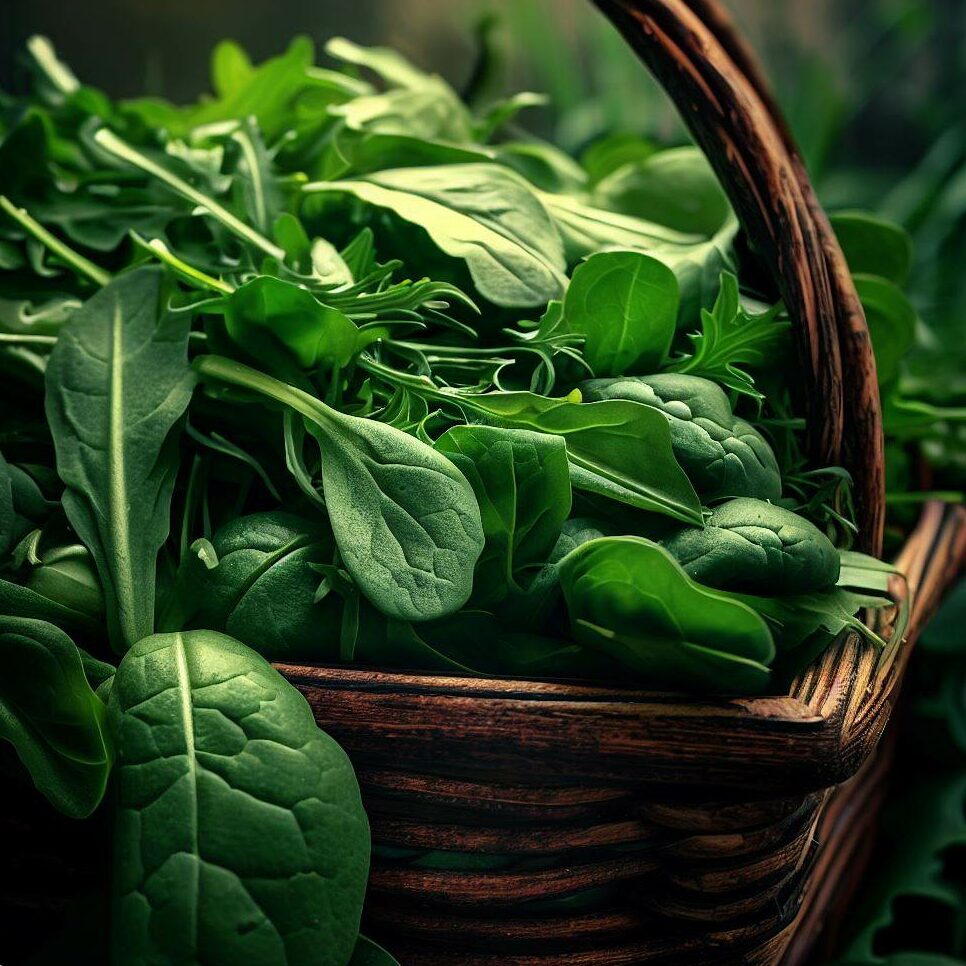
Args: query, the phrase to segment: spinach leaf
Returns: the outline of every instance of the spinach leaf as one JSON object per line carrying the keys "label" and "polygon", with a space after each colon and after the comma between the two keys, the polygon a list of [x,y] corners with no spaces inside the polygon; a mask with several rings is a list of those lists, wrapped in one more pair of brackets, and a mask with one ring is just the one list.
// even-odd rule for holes
{"label": "spinach leaf", "polygon": [[694,376],[664,373],[648,376],[591,380],[581,384],[580,390],[589,400],[626,399],[650,406],[662,412],[669,422],[674,455],[705,502],[731,497],[746,496],[775,501],[781,496],[781,479],[777,461],[770,445],[752,425],[734,415],[729,400],[721,388],[709,380]]}
{"label": "spinach leaf", "polygon": [[729,272],[720,275],[720,291],[711,311],[701,309],[702,332],[690,334],[694,353],[679,358],[667,367],[670,371],[701,376],[712,380],[736,392],[758,399],[764,398],[755,388],[753,377],[739,366],[767,366],[771,355],[786,337],[790,323],[776,320],[777,308],[753,315],[745,311],[741,304],[737,278]]}
{"label": "spinach leaf", "polygon": [[246,515],[229,521],[212,536],[211,548],[218,563],[209,567],[195,555],[190,555],[182,566],[177,585],[180,604],[163,629],[180,626],[221,630],[273,661],[311,660],[316,662],[338,660],[338,641],[333,629],[338,627],[341,612],[332,609],[336,601],[330,598],[317,603],[315,597],[321,578],[318,568],[333,563],[335,546],[331,532],[323,520],[308,520],[280,510]]}
{"label": "spinach leaf", "polygon": [[609,400],[579,404],[568,397],[551,399],[525,392],[504,392],[460,396],[458,402],[499,425],[564,436],[571,465],[571,479],[573,486],[646,510],[663,514],[699,525],[702,519],[700,502],[690,482],[673,455],[670,432],[666,418],[654,409],[629,400]]}
{"label": "spinach leaf", "polygon": [[25,588],[80,615],[92,624],[103,626],[104,616],[104,599],[102,590],[91,555],[84,545],[74,544],[41,547],[34,564],[23,578]]}
{"label": "spinach leaf", "polygon": [[186,409],[194,381],[187,359],[188,318],[166,313],[161,271],[145,267],[123,275],[92,297],[72,318],[50,356],[47,372],[46,412],[56,448],[58,473],[67,487],[62,501],[71,523],[94,555],[107,603],[108,625],[113,646],[119,652],[153,631],[156,555],[168,534],[171,497],[177,465],[177,434],[173,431]]}
{"label": "spinach leaf", "polygon": [[496,305],[511,307],[541,306],[563,293],[565,264],[559,236],[543,206],[523,179],[497,164],[458,164],[385,170],[354,181],[315,182],[305,186],[306,201],[331,193],[350,195],[367,204],[389,210],[404,221],[424,229],[441,251],[452,257],[464,259],[479,293]]}
{"label": "spinach leaf", "polygon": [[571,493],[566,444],[561,437],[524,430],[472,425],[452,427],[436,442],[436,448],[450,459],[470,482],[479,504],[486,544],[475,571],[473,602],[484,607],[500,601],[508,592],[524,588],[554,546],[571,508]]}
{"label": "spinach leaf", "polygon": [[562,560],[558,568],[575,639],[587,647],[602,651],[649,687],[678,687],[716,692],[753,693],[764,690],[770,680],[768,667],[775,655],[773,639],[763,619],[744,603],[693,582],[666,550],[646,539],[635,537],[606,537],[583,544]]}
{"label": "spinach leaf", "polygon": [[714,507],[704,529],[686,528],[663,541],[663,545],[693,579],[713,587],[770,596],[805,593],[834,586],[839,577],[840,562],[838,553],[829,539],[809,521],[787,509],[762,501],[749,498],[738,498]]}
{"label": "spinach leaf", "polygon": [[400,966],[395,958],[384,949],[365,937],[360,935],[348,966]]}
{"label": "spinach leaf", "polygon": [[128,650],[117,671],[108,708],[117,740],[119,812],[116,820],[113,940],[116,963],[166,962],[274,966],[283,961],[311,966],[341,966],[349,960],[356,941],[368,869],[369,832],[350,761],[334,741],[318,729],[305,699],[260,656],[227,636],[209,631],[152,635]]}
{"label": "spinach leaf", "polygon": [[93,641],[103,635],[104,618],[101,607],[93,614],[83,605],[91,598],[89,588],[83,591],[83,600],[76,599],[73,594],[63,597],[59,593],[64,587],[58,586],[58,597],[52,598],[44,595],[45,585],[38,590],[4,579],[0,579],[0,614],[51,622],[82,642]]}
{"label": "spinach leaf", "polygon": [[583,356],[597,376],[614,376],[629,372],[647,371],[660,366],[668,352],[675,331],[679,299],[678,284],[672,271],[660,261],[638,252],[605,252],[591,256],[575,270],[565,296],[560,329],[585,336]]}
{"label": "spinach leaf", "polygon": [[0,615],[0,653],[3,657],[4,672],[0,682],[0,737],[11,742],[38,789],[61,811],[74,818],[84,818],[96,808],[104,794],[111,767],[111,747],[106,726],[106,709],[95,695],[87,679],[81,652],[63,631],[44,620]]}
{"label": "spinach leaf", "polygon": [[196,362],[197,368],[206,377],[260,393],[300,413],[321,449],[325,501],[339,553],[362,593],[386,615],[406,620],[428,620],[454,612],[470,597],[473,569],[484,543],[479,507],[470,484],[449,460],[429,446],[399,430],[374,420],[351,416],[331,408],[309,394],[227,359],[207,355]]}
{"label": "spinach leaf", "polygon": [[[300,365],[306,368],[320,365],[345,367],[365,341],[357,326],[343,312],[322,303],[301,286],[270,276],[258,276],[235,290],[226,300],[225,320],[229,335],[244,348],[252,346],[251,336],[274,337],[290,351]],[[253,355],[258,356],[257,342],[253,348]]]}

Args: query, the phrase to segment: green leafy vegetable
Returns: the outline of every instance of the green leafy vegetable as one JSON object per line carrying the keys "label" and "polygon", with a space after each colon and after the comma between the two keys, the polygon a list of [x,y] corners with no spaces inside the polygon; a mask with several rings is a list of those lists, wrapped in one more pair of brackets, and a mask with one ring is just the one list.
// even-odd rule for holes
{"label": "green leafy vegetable", "polygon": [[194,383],[187,359],[188,319],[165,313],[161,271],[147,267],[122,276],[93,297],[74,316],[52,352],[48,366],[46,411],[57,451],[57,470],[67,487],[63,500],[70,521],[94,555],[108,604],[109,627],[115,648],[122,651],[153,630],[156,554],[168,535],[171,493],[175,482],[177,436],[172,432],[187,407]]}
{"label": "green leafy vegetable", "polygon": [[679,298],[677,281],[672,271],[658,260],[637,252],[604,252],[592,256],[575,270],[565,296],[560,328],[585,336],[583,356],[597,376],[613,376],[656,368],[663,362],[675,331]]}
{"label": "green leafy vegetable", "polygon": [[113,946],[115,960],[122,965],[154,960],[271,966],[281,961],[334,966],[347,963],[355,946],[368,866],[369,832],[353,770],[341,749],[317,728],[305,699],[261,657],[229,637],[209,631],[151,635],[127,652],[114,679],[109,711],[117,737],[119,811],[116,824]]}
{"label": "green leafy vegetable", "polygon": [[348,966],[399,966],[398,962],[385,950],[372,941],[360,935]]}
{"label": "green leafy vegetable", "polygon": [[681,565],[688,575],[699,582],[719,589],[738,590],[762,595],[801,594],[833,586],[839,578],[840,559],[830,540],[809,521],[790,511],[760,500],[739,497],[714,508],[704,528],[685,528],[663,541],[663,545]]}
{"label": "green leafy vegetable", "polygon": [[740,366],[750,365],[757,367],[768,363],[769,356],[782,341],[789,323],[777,321],[775,310],[750,315],[741,307],[737,278],[729,273],[722,273],[720,281],[720,291],[712,310],[701,309],[702,332],[691,335],[694,352],[675,361],[668,368],[674,372],[696,375],[711,379],[736,392],[761,399],[761,394],[755,389],[753,377]]}
{"label": "green leafy vegetable", "polygon": [[769,444],[751,424],[735,416],[726,395],[718,385],[706,379],[694,376],[665,373],[648,376],[591,380],[581,384],[581,390],[589,400],[625,399],[650,406],[663,412],[669,423],[674,454],[704,500],[708,502],[726,497],[749,496],[776,501],[781,495],[781,480],[777,461]]}
{"label": "green leafy vegetable", "polygon": [[623,399],[579,404],[569,399],[547,399],[531,393],[506,392],[497,394],[459,397],[461,403],[500,425],[559,435],[565,439],[571,464],[571,480],[575,487],[605,496],[633,506],[697,524],[702,520],[699,501],[690,482],[674,458],[667,420],[652,408]]}
{"label": "green leafy vegetable", "polygon": [[390,210],[400,218],[425,230],[441,250],[452,257],[464,259],[480,294],[498,306],[537,306],[561,295],[564,287],[564,258],[559,237],[544,208],[518,175],[495,165],[463,164],[381,171],[359,181],[314,182],[304,187],[309,198],[334,193],[348,194],[369,205]]}
{"label": "green leafy vegetable", "polygon": [[427,620],[453,612],[465,603],[471,591],[473,568],[484,546],[479,507],[469,483],[448,459],[412,437],[385,424],[339,413],[306,393],[236,363],[211,356],[199,361],[198,369],[204,376],[259,392],[299,412],[322,451],[324,499],[340,554],[363,593],[389,616],[411,620]]}
{"label": "green leafy vegetable", "polygon": [[564,557],[558,568],[575,638],[586,647],[600,650],[653,687],[696,687],[712,691],[758,692],[765,688],[769,679],[768,666],[775,655],[772,637],[764,621],[748,605],[694,583],[666,550],[646,539],[635,537],[607,537],[587,542]]}
{"label": "green leafy vegetable", "polygon": [[571,509],[571,494],[566,444],[561,437],[517,429],[501,429],[483,426],[457,426],[447,431],[437,442],[437,448],[453,462],[470,482],[480,507],[486,544],[475,569],[473,601],[480,606],[496,603],[511,590],[523,589],[554,547]]}
{"label": "green leafy vegetable", "polygon": [[112,750],[106,723],[106,709],[94,693],[85,673],[84,657],[70,638],[62,631],[46,621],[24,617],[0,616],[0,652],[4,659],[4,672],[0,687],[0,737],[11,742],[36,785],[59,810],[74,818],[84,818],[96,808],[104,794],[111,768]]}

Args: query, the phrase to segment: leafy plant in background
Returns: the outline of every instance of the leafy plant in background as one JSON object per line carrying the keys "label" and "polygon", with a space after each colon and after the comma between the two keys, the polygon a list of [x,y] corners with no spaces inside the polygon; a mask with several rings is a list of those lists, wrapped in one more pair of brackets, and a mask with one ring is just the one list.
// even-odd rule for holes
{"label": "leafy plant in background", "polygon": [[[118,801],[113,923],[115,962],[191,960],[338,964],[392,960],[358,935],[369,838],[352,769],[269,660],[344,663],[464,673],[588,679],[719,692],[774,691],[847,627],[885,646],[855,615],[889,605],[889,567],[850,551],[849,479],[840,469],[806,464],[791,386],[787,318],[771,292],[743,288],[738,225],[708,166],[694,148],[627,150],[626,141],[586,151],[580,164],[554,145],[518,136],[511,120],[535,99],[526,95],[468,107],[443,79],[423,73],[389,50],[329,42],[336,69],[318,67],[307,39],[258,66],[230,42],[214,51],[211,96],[185,108],[147,99],[115,103],[79,83],[43,39],[31,42],[32,93],[4,101],[0,257],[0,614],[0,643],[16,670],[0,684],[0,725],[40,789],[69,814],[89,814],[114,775]],[[855,214],[840,228],[868,304],[887,391],[910,345],[904,236],[880,221]],[[907,411],[927,404],[898,388],[889,398]]]}

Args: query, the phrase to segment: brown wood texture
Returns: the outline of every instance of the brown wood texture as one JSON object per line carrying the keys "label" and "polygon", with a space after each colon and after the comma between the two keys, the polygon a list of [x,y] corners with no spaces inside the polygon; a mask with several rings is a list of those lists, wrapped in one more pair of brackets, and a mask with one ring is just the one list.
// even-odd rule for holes
{"label": "brown wood texture", "polygon": [[737,36],[725,12],[715,0],[593,0],[645,62],[674,101],[682,117],[714,167],[753,246],[768,265],[793,320],[804,381],[802,400],[807,413],[811,455],[817,464],[843,464],[853,475],[862,549],[880,552],[884,519],[884,471],[880,404],[872,347],[861,306],[839,244],[816,197],[799,154],[750,51]]}
{"label": "brown wood texture", "polygon": [[519,964],[547,966],[655,963],[747,963],[802,962],[821,924],[834,920],[833,903],[861,869],[880,800],[889,754],[875,754],[915,638],[966,559],[966,509],[929,504],[898,560],[907,577],[895,597],[912,601],[906,636],[881,652],[843,639],[836,654],[808,671],[786,697],[698,699],[563,682],[454,678],[352,669],[279,666],[306,696],[320,724],[344,745],[357,767],[373,832],[374,849],[367,928],[392,948],[404,966]]}

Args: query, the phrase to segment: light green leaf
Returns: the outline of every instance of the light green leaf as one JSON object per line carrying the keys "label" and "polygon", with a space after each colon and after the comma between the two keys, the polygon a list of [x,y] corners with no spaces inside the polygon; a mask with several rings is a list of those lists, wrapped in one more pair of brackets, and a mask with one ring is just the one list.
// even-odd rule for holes
{"label": "light green leaf", "polygon": [[561,295],[565,285],[563,252],[558,234],[545,210],[523,178],[496,164],[457,164],[381,171],[360,180],[310,183],[304,189],[307,199],[328,194],[348,194],[371,206],[390,210],[401,219],[425,230],[437,247],[450,256],[464,260],[480,293],[494,304],[511,307],[539,306]]}
{"label": "light green leaf", "polygon": [[679,299],[678,284],[672,271],[660,261],[638,252],[607,252],[594,255],[575,269],[564,299],[561,330],[585,335],[583,356],[597,376],[617,376],[627,372],[638,373],[657,368],[667,355],[675,331]]}

